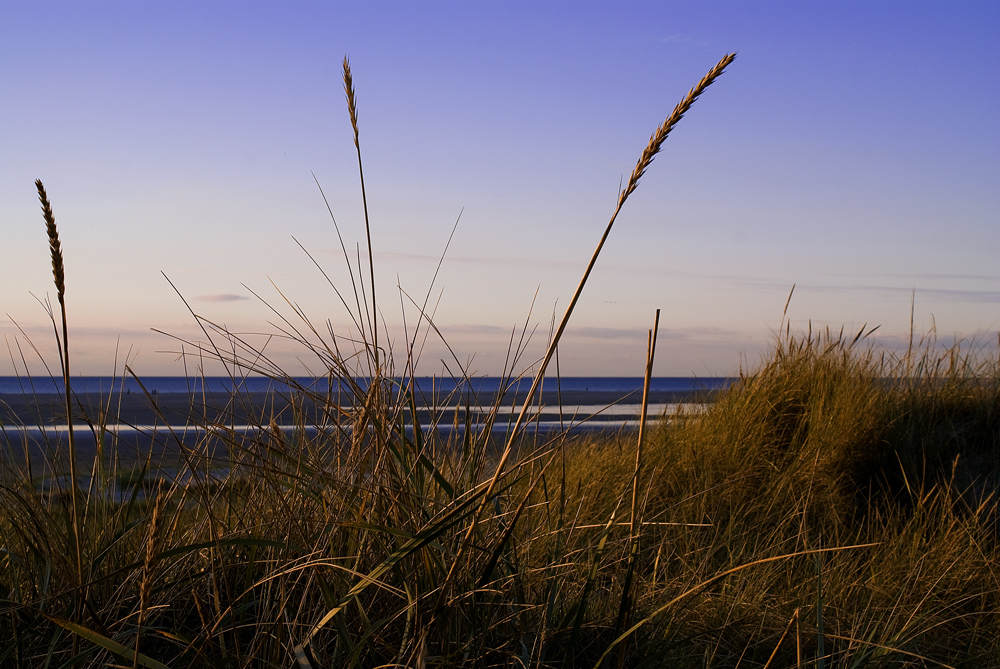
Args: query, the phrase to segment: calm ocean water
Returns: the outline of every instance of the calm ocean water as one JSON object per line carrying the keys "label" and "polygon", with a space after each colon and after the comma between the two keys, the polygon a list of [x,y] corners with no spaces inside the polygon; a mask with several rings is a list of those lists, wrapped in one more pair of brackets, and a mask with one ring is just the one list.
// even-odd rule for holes
{"label": "calm ocean water", "polygon": [[[225,405],[235,389],[250,403],[239,406],[272,407],[282,395],[286,404],[289,385],[258,376],[234,380],[227,378],[144,377],[140,380],[93,376],[72,378],[71,383],[80,407],[94,417],[105,403],[115,409],[103,438],[105,452],[138,463],[151,454],[175,453],[178,442],[190,445],[201,442],[214,428],[209,424],[185,419],[194,403]],[[568,377],[546,379],[529,432],[631,428],[637,424],[641,406],[643,379],[638,377]],[[68,429],[62,407],[62,379],[0,377],[0,454],[21,454],[40,465],[51,448],[64,444]],[[502,388],[505,392],[490,430],[499,435],[506,433],[531,385],[531,378],[512,383],[497,377],[482,377],[456,383],[451,379],[424,377],[416,379],[416,407],[421,430],[430,429],[445,438],[463,433],[466,423],[453,425],[453,416],[470,404],[473,412],[467,415],[468,427],[478,430]],[[662,415],[681,403],[694,411],[701,410],[695,403],[710,401],[711,392],[727,388],[735,380],[727,378],[659,377],[651,381],[649,416]],[[96,436],[80,419],[75,419],[77,452],[82,462],[92,462],[99,452]],[[262,429],[243,415],[226,415],[219,423],[252,439]],[[296,378],[295,384],[325,394],[329,381],[325,378]],[[276,417],[279,426],[291,419],[287,412]],[[164,408],[163,414],[149,409],[154,405]],[[310,435],[318,429],[314,426],[305,429]]]}
{"label": "calm ocean water", "polygon": [[[78,393],[97,393],[104,394],[115,392],[173,394],[202,393],[230,393],[235,387],[244,392],[288,391],[288,385],[262,377],[247,377],[235,380],[225,377],[197,377],[193,378],[166,376],[142,377],[140,382],[135,379],[103,376],[84,376],[71,378],[71,386]],[[643,382],[642,377],[564,377],[560,379],[546,378],[543,390],[550,392],[594,393],[602,395],[619,394],[623,397],[641,393]],[[480,377],[458,383],[449,378],[433,377],[417,377],[417,390],[424,392],[434,391],[448,393],[457,390],[471,392],[481,396],[497,394],[505,380],[498,377]],[[658,377],[651,380],[651,391],[655,393],[691,393],[721,390],[729,386],[734,379],[721,377]],[[19,395],[63,393],[62,378],[0,376],[0,395]],[[328,388],[328,378],[296,377],[294,382],[321,392]],[[507,390],[515,392],[525,392],[530,389],[531,379],[523,379],[512,384]]]}

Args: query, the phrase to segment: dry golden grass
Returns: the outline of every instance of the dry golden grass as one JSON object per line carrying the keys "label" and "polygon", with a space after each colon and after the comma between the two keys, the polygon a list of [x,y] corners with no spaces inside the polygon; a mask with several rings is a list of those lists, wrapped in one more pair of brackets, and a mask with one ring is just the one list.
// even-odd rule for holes
{"label": "dry golden grass", "polygon": [[[215,414],[190,417],[202,429],[196,441],[172,440],[179,459],[160,462],[153,455],[134,470],[114,456],[95,463],[86,493],[70,482],[70,495],[39,492],[39,477],[57,481],[62,444],[53,442],[43,471],[33,470],[12,441],[0,455],[0,640],[0,666],[286,667],[551,667],[1000,666],[1000,579],[995,496],[1000,465],[1000,362],[925,343],[897,360],[859,338],[786,336],[703,414],[665,416],[642,433],[533,435],[522,429],[536,411],[530,396],[507,430],[497,431],[500,405],[480,406],[478,425],[459,409],[418,410],[414,345],[422,328],[438,331],[425,313],[410,340],[404,377],[393,374],[391,351],[379,352],[374,295],[361,267],[350,262],[354,292],[356,340],[315,327],[290,300],[276,335],[296,341],[329,374],[330,389],[302,386],[241,336],[196,315],[207,341],[186,343],[186,351],[222,362],[234,374],[273,378],[287,401],[283,416],[261,411],[249,393],[236,389]],[[619,199],[619,211],[677,121],[732,60],[727,55],[656,130]],[[534,367],[533,396],[616,217],[616,210],[540,366]],[[360,160],[354,82],[345,59],[343,80]],[[53,256],[61,258],[51,208],[39,184]],[[79,417],[103,435],[113,415],[106,411]],[[647,375],[651,373],[656,332],[649,333]],[[504,381],[517,381],[518,347]],[[447,434],[436,429],[452,418],[457,429]]]}

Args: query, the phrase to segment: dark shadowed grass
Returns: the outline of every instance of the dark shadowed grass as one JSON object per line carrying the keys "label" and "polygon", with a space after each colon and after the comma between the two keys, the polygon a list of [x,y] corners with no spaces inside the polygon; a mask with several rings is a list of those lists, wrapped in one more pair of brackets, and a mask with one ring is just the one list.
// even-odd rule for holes
{"label": "dark shadowed grass", "polygon": [[[329,392],[301,386],[247,336],[229,331],[194,313],[204,339],[184,343],[186,353],[223,364],[234,380],[258,374],[282,383],[282,401],[267,408],[239,388],[215,408],[189,417],[199,436],[194,441],[172,438],[170,462],[148,459],[135,466],[116,456],[111,398],[97,414],[76,402],[69,410],[106,445],[79,489],[60,474],[68,445],[53,439],[42,465],[33,465],[16,438],[8,440],[0,480],[0,666],[290,667],[502,666],[523,667],[784,667],[995,666],[1000,664],[1000,591],[995,500],[1000,464],[1000,366],[996,359],[924,343],[900,359],[885,356],[861,337],[787,335],[704,413],[680,411],[646,426],[643,440],[633,432],[540,435],[523,429],[538,409],[530,395],[517,415],[472,397],[468,408],[421,396],[415,386],[421,337],[441,335],[424,307],[406,337],[406,350],[395,356],[388,337],[378,339],[372,272],[345,252],[355,289],[342,303],[351,313],[356,331],[342,334],[314,324],[291,300],[273,309],[278,336],[292,340],[331,380]],[[727,55],[685,99],[652,137],[618,203],[619,210],[680,116],[731,60]],[[614,220],[614,215],[541,364],[525,365],[513,336],[506,381],[533,374],[536,389]],[[345,85],[355,138],[359,135],[353,79],[345,64]],[[650,333],[648,374],[656,337]]]}
{"label": "dark shadowed grass", "polygon": [[[69,496],[40,495],[15,456],[5,465],[0,516],[4,546],[2,565],[4,661],[15,666],[70,662],[71,636],[80,637],[83,660],[99,664],[138,647],[144,666],[288,666],[297,656],[300,666],[469,665],[583,666],[654,663],[679,666],[794,666],[800,652],[805,666],[818,666],[820,646],[827,666],[990,666],[1000,662],[995,495],[998,467],[998,378],[995,359],[976,365],[957,350],[924,349],[917,364],[884,359],[874,348],[834,338],[787,338],[705,413],[661,420],[646,440],[637,491],[638,519],[634,533],[630,508],[637,447],[634,433],[556,435],[550,440],[525,440],[482,515],[464,567],[453,574],[453,598],[443,610],[436,603],[503,446],[476,432],[450,444],[430,430],[410,431],[407,389],[389,386],[381,413],[369,418],[363,404],[372,394],[360,386],[351,405],[328,402],[328,412],[295,415],[301,429],[262,421],[249,436],[219,428],[185,450],[184,485],[157,481],[155,462],[142,474],[114,479],[130,494],[110,500],[112,467],[88,489],[83,506],[87,591],[82,621],[72,620],[78,593]],[[631,579],[629,626],[620,619],[625,580]]]}
{"label": "dark shadowed grass", "polygon": [[[732,575],[714,592],[702,592],[663,621],[662,653],[693,664],[757,666],[766,661],[797,608],[809,612],[799,620],[810,665],[816,661],[818,602],[822,602],[824,645],[830,666],[950,665],[994,666],[1000,649],[988,630],[998,622],[996,495],[1000,470],[1000,380],[995,359],[974,361],[957,348],[942,351],[931,346],[902,360],[887,359],[870,346],[837,337],[782,338],[769,357],[700,417],[664,423],[648,448],[649,477],[645,517],[652,522],[676,523],[650,526],[642,591],[653,609],[665,592],[683,590],[729,569],[767,557],[838,546],[873,544],[862,548],[769,563]],[[618,503],[614,493],[629,479],[628,442],[619,451],[607,442],[572,451],[570,485],[591,490],[587,516],[605,515]],[[795,665],[795,643],[786,641],[773,666]]]}

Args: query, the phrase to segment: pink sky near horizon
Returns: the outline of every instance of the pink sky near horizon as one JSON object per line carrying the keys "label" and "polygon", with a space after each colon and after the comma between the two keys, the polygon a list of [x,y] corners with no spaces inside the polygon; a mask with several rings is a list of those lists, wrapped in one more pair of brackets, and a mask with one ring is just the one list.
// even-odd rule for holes
{"label": "pink sky near horizon", "polygon": [[[694,83],[728,51],[738,58],[677,126],[620,215],[563,342],[559,358],[563,375],[640,376],[654,309],[662,309],[656,375],[730,375],[755,361],[782,325],[785,300],[796,285],[787,315],[793,329],[876,327],[879,344],[896,349],[908,340],[912,305],[916,331],[995,348],[1000,324],[1000,129],[999,5],[988,2],[583,2],[290,2],[4,2],[0,24],[0,83],[5,99],[0,145],[0,216],[5,230],[0,305],[10,319],[0,327],[13,354],[0,362],[0,375],[10,375],[33,355],[20,330],[57,366],[51,323],[34,296],[54,295],[34,178],[46,182],[65,250],[74,373],[118,373],[125,359],[142,375],[183,374],[175,341],[151,328],[194,340],[202,336],[165,274],[198,314],[238,332],[272,332],[275,308],[286,295],[316,321],[347,335],[349,320],[338,298],[292,237],[309,250],[341,291],[351,292],[340,246],[313,174],[323,187],[351,254],[365,239],[357,165],[340,77],[341,59],[349,54],[354,72],[379,302],[397,351],[423,300],[453,225],[462,216],[430,298],[436,323],[461,365],[478,374],[499,374],[526,321],[535,332],[521,365],[539,357],[554,314],[561,316],[648,136]],[[450,352],[431,334],[421,356],[421,373],[440,374]],[[273,339],[267,347],[292,374],[304,373],[300,350]]]}

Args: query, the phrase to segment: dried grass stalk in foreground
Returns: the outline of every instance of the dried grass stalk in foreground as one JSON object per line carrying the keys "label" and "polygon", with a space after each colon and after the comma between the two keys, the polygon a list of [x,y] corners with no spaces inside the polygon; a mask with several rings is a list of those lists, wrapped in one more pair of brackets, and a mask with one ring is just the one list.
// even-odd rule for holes
{"label": "dried grass stalk in foreground", "polygon": [[[76,446],[75,442],[72,411],[70,377],[70,365],[68,341],[68,330],[65,303],[65,274],[63,256],[54,215],[42,181],[38,178],[35,183],[45,222],[50,249],[53,275],[59,301],[62,332],[60,354],[65,396],[65,409],[68,435],[71,479],[70,484],[72,507],[72,531],[77,570],[78,586],[83,588],[84,582],[81,541],[81,521],[79,505],[79,492]],[[82,598],[86,596],[81,591],[77,609],[78,615],[82,608]]]}
{"label": "dried grass stalk in foreground", "polygon": [[373,254],[370,230],[370,221],[367,204],[362,158],[360,149],[356,99],[349,59],[345,56],[343,63],[343,81],[358,159],[358,164],[362,195],[362,200],[364,212],[369,265],[370,282],[372,305],[371,321],[369,327],[372,338],[372,353],[375,373],[379,373],[381,369],[379,362],[378,327],[378,314],[374,273]]}
{"label": "dried grass stalk in foreground", "polygon": [[476,531],[477,523],[506,467],[516,441],[528,415],[541,382],[590,275],[617,217],[629,195],[634,191],[640,178],[648,167],[673,128],[695,101],[722,73],[735,58],[735,53],[723,57],[682,100],[652,135],[637,164],[626,187],[619,196],[618,203],[560,323],[549,345],[509,436],[504,450],[497,464],[494,475],[487,486],[478,510],[470,526],[458,555],[453,563],[441,595],[443,605],[450,582],[463,554]]}

